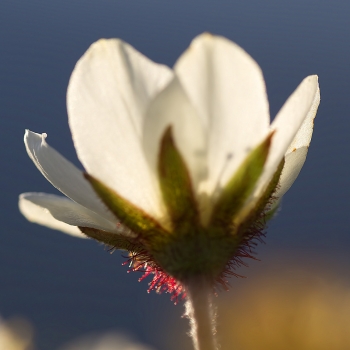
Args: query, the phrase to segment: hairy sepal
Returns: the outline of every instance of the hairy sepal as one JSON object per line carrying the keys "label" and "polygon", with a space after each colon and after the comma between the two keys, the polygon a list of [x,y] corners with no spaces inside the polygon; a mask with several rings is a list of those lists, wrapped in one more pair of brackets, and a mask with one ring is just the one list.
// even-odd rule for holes
{"label": "hairy sepal", "polygon": [[170,125],[166,130],[161,140],[158,161],[158,171],[159,181],[163,199],[166,205],[173,224],[174,230],[178,230],[182,223],[190,224],[192,226],[198,226],[199,218],[197,206],[192,187],[191,179],[185,162],[175,144],[172,132],[172,128]]}
{"label": "hairy sepal", "polygon": [[116,249],[123,250],[130,252],[136,253],[143,252],[144,248],[135,238],[127,237],[126,236],[97,229],[88,227],[79,227],[80,231],[88,237],[106,245],[107,246],[112,249]]}
{"label": "hairy sepal", "polygon": [[234,217],[240,212],[246,201],[251,194],[258,180],[262,173],[270,148],[273,135],[273,132],[268,135],[266,139],[255,148],[249,154],[221,192],[213,211],[210,225],[215,226],[226,226],[232,223]]}
{"label": "hairy sepal", "polygon": [[205,276],[207,280],[214,283],[216,279],[222,272],[227,262],[237,249],[239,242],[236,237],[228,233],[225,229],[217,227],[194,227],[191,231],[187,231],[182,234],[172,235],[167,243],[163,245],[162,249],[153,253],[158,263],[166,271],[182,283],[186,284],[187,281],[193,278],[201,276]]}
{"label": "hairy sepal", "polygon": [[148,240],[152,239],[154,237],[159,238],[167,236],[168,233],[157,221],[142,210],[124,198],[104,184],[89,174],[85,173],[84,176],[90,183],[98,195],[110,210],[122,224],[143,239]]}
{"label": "hairy sepal", "polygon": [[245,232],[252,226],[256,225],[260,225],[265,226],[268,220],[272,218],[278,207],[278,205],[275,207],[274,205],[278,199],[273,196],[273,195],[276,190],[285,162],[283,158],[268,185],[261,196],[257,199],[254,205],[249,211],[244,214],[240,214],[240,221],[235,223],[234,226],[236,226],[236,232],[238,236],[244,236]]}

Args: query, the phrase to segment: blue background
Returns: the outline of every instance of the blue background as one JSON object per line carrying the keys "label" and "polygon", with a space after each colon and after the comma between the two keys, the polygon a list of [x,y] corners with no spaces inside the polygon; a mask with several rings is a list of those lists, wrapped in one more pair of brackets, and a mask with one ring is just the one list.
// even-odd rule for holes
{"label": "blue background", "polygon": [[[160,350],[176,350],[182,341],[184,349],[190,349],[191,345],[185,334],[188,321],[181,319],[184,307],[172,305],[168,295],[146,294],[147,282],[137,283],[138,274],[126,274],[127,268],[120,265],[124,260],[118,252],[110,255],[94,242],[76,239],[27,222],[17,210],[17,197],[20,192],[35,191],[55,193],[55,189],[41,176],[26,154],[22,140],[25,128],[48,135],[48,142],[69,159],[78,164],[68,127],[65,99],[68,80],[75,64],[91,43],[102,37],[121,37],[153,60],[172,66],[194,36],[206,31],[225,36],[236,42],[252,55],[263,69],[270,101],[271,115],[275,115],[286,99],[304,77],[311,74],[318,74],[321,88],[321,104],[315,124],[315,130],[307,161],[297,181],[285,198],[282,210],[270,226],[265,244],[258,247],[260,262],[252,262],[249,269],[243,267],[238,272],[252,278],[289,263],[299,262],[306,269],[317,266],[328,266],[348,280],[350,240],[349,230],[350,192],[349,158],[350,68],[350,2],[342,0],[248,0],[244,1],[202,0],[94,0],[1,0],[0,7],[0,154],[1,159],[0,196],[0,314],[5,317],[22,314],[34,324],[38,350],[54,349],[71,339],[90,331],[119,329]],[[231,298],[244,280],[236,279],[230,281],[233,289],[223,297]]]}

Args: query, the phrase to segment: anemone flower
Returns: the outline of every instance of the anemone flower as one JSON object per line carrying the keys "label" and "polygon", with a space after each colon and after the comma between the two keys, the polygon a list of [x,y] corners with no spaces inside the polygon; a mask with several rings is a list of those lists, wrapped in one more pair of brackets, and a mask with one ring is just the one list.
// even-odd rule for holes
{"label": "anemone flower", "polygon": [[132,268],[154,276],[149,288],[171,291],[176,299],[183,291],[187,296],[195,348],[202,350],[216,348],[212,335],[212,311],[210,307],[210,297],[215,283],[225,284],[226,277],[243,257],[249,257],[255,240],[264,234],[265,224],[276,208],[280,199],[295,180],[305,160],[313,129],[313,122],[320,100],[317,75],[305,78],[289,98],[271,123],[263,75],[257,63],[241,48],[225,38],[204,34],[194,39],[189,49],[179,58],[173,69],[154,63],[121,40],[100,40],[92,45],[78,62],[70,79],[67,96],[69,123],[78,156],[86,171],[81,171],[46,144],[46,135],[25,131],[25,143],[28,154],[40,171],[65,197],[40,193],[25,193],[20,196],[19,209],[29,220],[73,235],[92,238],[113,248],[129,251]]}

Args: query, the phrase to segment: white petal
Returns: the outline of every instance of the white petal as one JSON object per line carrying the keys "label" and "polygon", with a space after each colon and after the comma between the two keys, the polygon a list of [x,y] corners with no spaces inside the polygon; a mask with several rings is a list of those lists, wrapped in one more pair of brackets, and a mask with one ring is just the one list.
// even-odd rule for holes
{"label": "white petal", "polygon": [[163,215],[163,208],[160,196],[155,185],[142,149],[141,138],[145,111],[150,101],[166,84],[173,77],[170,69],[164,66],[153,63],[127,44],[115,39],[101,40],[93,44],[78,62],[71,76],[67,96],[67,103],[70,126],[78,156],[88,173],[96,177],[124,197],[150,214],[158,217]]}
{"label": "white petal", "polygon": [[188,99],[176,76],[172,81],[152,102],[147,112],[145,123],[143,140],[145,152],[156,175],[157,172],[158,158],[161,139],[167,127],[171,125],[176,145],[181,153],[190,172],[194,187],[198,184],[199,180],[205,176],[206,164],[206,143],[204,131],[202,124],[196,112]]}
{"label": "white petal", "polygon": [[[317,76],[308,76],[302,82],[288,99],[276,117],[271,126],[271,130],[275,130],[268,158],[262,175],[255,191],[256,196],[260,194],[262,189],[267,185],[292,142],[304,122],[309,126],[309,118],[317,109],[319,102],[319,95],[318,80]],[[301,129],[300,138],[296,142],[300,145],[310,142],[311,138],[310,128],[306,127]],[[298,164],[302,166],[299,159]]]}
{"label": "white petal", "polygon": [[76,226],[89,227],[104,230],[110,232],[120,233],[120,231],[115,223],[107,220],[97,214],[65,197],[41,193],[22,193],[19,200],[25,200],[45,209],[50,213],[53,218],[69,225]]}
{"label": "white petal", "polygon": [[296,149],[292,152],[287,154],[285,157],[285,163],[282,171],[277,190],[274,195],[276,197],[281,198],[289,189],[297,178],[306,159],[308,148],[306,147],[303,147]]}
{"label": "white petal", "polygon": [[320,101],[320,91],[321,90],[317,89],[316,95],[305,119],[292,142],[289,147],[286,154],[292,152],[296,149],[303,147],[309,147],[311,140],[313,131],[314,121]]}
{"label": "white petal", "polygon": [[54,218],[47,209],[44,208],[35,204],[24,197],[20,195],[19,202],[19,207],[20,211],[25,217],[28,221],[32,222],[48,227],[52,229],[61,231],[68,234],[81,238],[86,238],[86,236],[80,231],[78,227],[69,225],[65,223]]}
{"label": "white petal", "polygon": [[289,147],[286,153],[285,158],[285,163],[280,177],[278,190],[276,191],[275,196],[280,198],[287,192],[294,182],[299,174],[304,163],[308,152],[308,148],[311,141],[313,131],[314,121],[320,101],[320,94],[318,88],[315,98],[311,107],[303,123]]}
{"label": "white petal", "polygon": [[114,216],[109,212],[107,210],[90,185],[85,179],[82,172],[70,162],[47,144],[45,140],[46,134],[39,134],[26,130],[24,138],[25,145],[29,156],[40,171],[49,182],[64,194],[76,202],[97,213],[109,220],[117,222]]}
{"label": "white petal", "polygon": [[208,130],[209,138],[209,160],[210,182],[208,186],[209,192],[214,190],[219,184],[224,185],[244,159],[249,151],[260,142],[267,135],[269,124],[269,110],[264,81],[262,73],[258,65],[242,48],[225,38],[213,36],[209,34],[203,34],[195,39],[188,50],[182,55],[174,67],[185,90]]}

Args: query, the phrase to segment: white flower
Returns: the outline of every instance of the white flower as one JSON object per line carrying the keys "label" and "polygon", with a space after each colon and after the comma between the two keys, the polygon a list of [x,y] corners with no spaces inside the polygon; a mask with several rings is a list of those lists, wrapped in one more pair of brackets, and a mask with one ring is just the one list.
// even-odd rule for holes
{"label": "white flower", "polygon": [[[225,38],[204,34],[195,38],[189,49],[179,58],[173,70],[149,60],[129,45],[117,39],[101,40],[93,44],[78,62],[70,79],[67,96],[69,123],[78,156],[89,176],[87,181],[81,171],[48,146],[45,134],[40,135],[27,131],[24,138],[27,152],[40,171],[53,185],[69,198],[37,193],[21,194],[19,204],[21,212],[31,221],[75,235],[82,235],[78,226],[130,237],[143,236],[141,224],[134,229],[132,209],[150,218],[165,232],[173,232],[177,226],[175,215],[198,211],[200,226],[205,230],[212,225],[213,217],[226,210],[236,227],[241,227],[258,205],[271,206],[271,190],[275,191],[274,198],[280,198],[294,182],[305,160],[313,129],[313,122],[320,100],[317,76],[306,77],[286,102],[271,124],[263,75],[257,63],[241,48]],[[175,151],[183,171],[181,176],[188,172],[190,185],[183,179],[170,178],[176,169],[162,175],[161,168],[165,166],[170,168],[174,158],[166,152],[169,145],[170,153]],[[128,211],[118,202],[116,210],[99,188],[100,183],[133,207]],[[230,193],[240,196],[231,213]],[[275,175],[280,184],[267,191]],[[278,168],[284,158],[284,165],[281,177]],[[181,209],[180,201],[190,203]],[[167,193],[173,193],[176,199],[168,198]],[[100,195],[111,211],[101,202]],[[189,187],[183,190],[179,183]]]}

